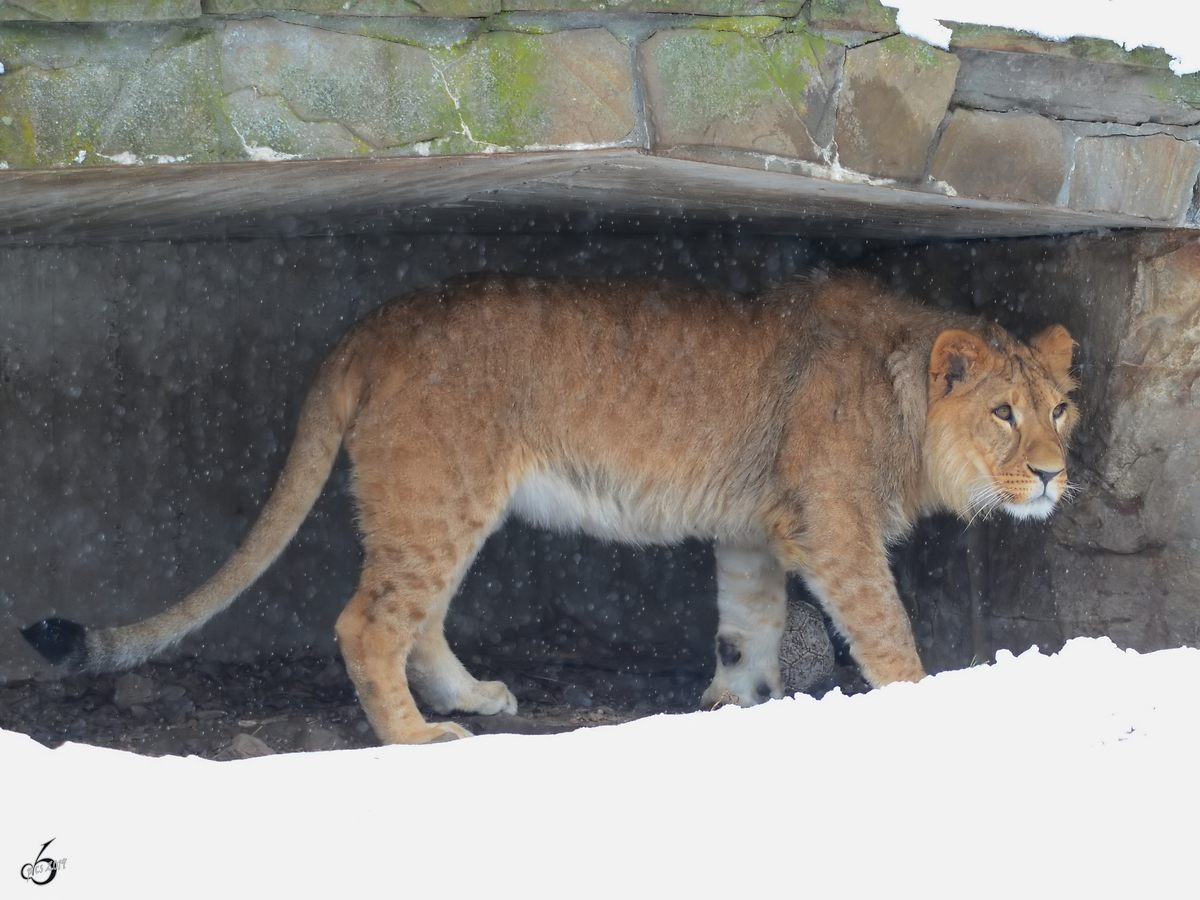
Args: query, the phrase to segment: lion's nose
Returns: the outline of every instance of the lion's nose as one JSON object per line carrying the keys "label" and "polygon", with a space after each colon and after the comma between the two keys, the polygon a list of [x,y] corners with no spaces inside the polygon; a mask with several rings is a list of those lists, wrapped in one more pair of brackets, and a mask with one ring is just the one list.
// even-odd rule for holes
{"label": "lion's nose", "polygon": [[1053,471],[1040,469],[1029,464],[1028,469],[1041,480],[1044,486],[1048,485],[1062,470],[1061,468]]}

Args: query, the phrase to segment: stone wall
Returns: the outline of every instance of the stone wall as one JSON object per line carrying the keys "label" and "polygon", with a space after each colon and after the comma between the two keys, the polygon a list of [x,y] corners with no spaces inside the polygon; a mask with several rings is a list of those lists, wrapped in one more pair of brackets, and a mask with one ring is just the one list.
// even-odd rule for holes
{"label": "stone wall", "polygon": [[1162,52],[1081,39],[1057,45],[999,29],[957,25],[949,53],[897,33],[893,11],[869,0],[454,0],[338,3],[321,0],[167,0],[137,3],[20,0],[0,5],[0,168],[15,170],[272,160],[416,157],[630,147],[652,155],[763,169],[836,182],[880,185],[972,203],[1000,202],[1119,218],[1121,223],[1197,224],[1193,201],[1200,164],[1200,78],[1173,75]]}

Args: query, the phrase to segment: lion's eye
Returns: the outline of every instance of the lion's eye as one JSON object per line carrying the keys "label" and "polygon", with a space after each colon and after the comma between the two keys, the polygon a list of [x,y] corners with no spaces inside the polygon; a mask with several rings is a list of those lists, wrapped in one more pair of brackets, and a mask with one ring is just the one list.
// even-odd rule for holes
{"label": "lion's eye", "polygon": [[1052,416],[1054,420],[1060,419],[1065,413],[1068,405],[1064,402],[1057,405],[1052,412]]}
{"label": "lion's eye", "polygon": [[1006,404],[998,407],[993,410],[993,415],[1005,422],[1009,422],[1012,421],[1013,415],[1011,407]]}

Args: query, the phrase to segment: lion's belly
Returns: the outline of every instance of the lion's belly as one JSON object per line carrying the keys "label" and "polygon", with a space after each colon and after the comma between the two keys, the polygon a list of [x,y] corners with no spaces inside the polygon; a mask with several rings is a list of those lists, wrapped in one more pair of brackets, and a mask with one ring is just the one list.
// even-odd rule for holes
{"label": "lion's belly", "polygon": [[733,529],[728,528],[727,516],[716,515],[714,510],[700,508],[688,497],[666,490],[647,490],[634,486],[604,487],[595,482],[583,483],[556,472],[543,470],[529,474],[518,486],[510,501],[510,512],[534,524],[565,531],[579,530],[596,537],[627,543],[652,544],[677,542],[690,537],[713,537],[725,531],[747,529],[748,521]]}

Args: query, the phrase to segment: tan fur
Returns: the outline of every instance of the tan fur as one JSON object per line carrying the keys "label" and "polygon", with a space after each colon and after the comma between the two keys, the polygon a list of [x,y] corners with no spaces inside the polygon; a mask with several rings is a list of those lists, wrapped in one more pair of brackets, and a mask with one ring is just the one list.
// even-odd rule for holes
{"label": "tan fur", "polygon": [[886,549],[925,512],[947,508],[968,519],[999,506],[1015,516],[1047,516],[1066,488],[1065,445],[1077,414],[1068,401],[1072,339],[1057,325],[1023,346],[999,329],[899,300],[865,278],[854,276],[789,286],[751,300],[653,282],[556,282],[498,278],[457,283],[385,306],[346,337],[322,367],[303,411],[296,440],[278,485],[244,544],[211,581],[172,610],[137,625],[86,634],[91,668],[133,664],[171,643],[224,607],[271,562],[293,535],[326,479],[341,441],[350,453],[366,556],[358,589],[337,621],[337,639],[368,717],[383,742],[425,742],[466,734],[457,724],[426,722],[413,701],[410,686],[438,713],[512,713],[517,703],[503,684],[477,682],[454,656],[443,636],[443,618],[462,577],[484,540],[511,512],[552,527],[579,527],[601,536],[631,542],[667,542],[694,535],[716,541],[720,615],[717,672],[703,702],[752,704],[783,694],[777,654],[785,617],[785,573],[798,572],[825,606],[872,684],[920,679],[924,672],[887,564]]}

